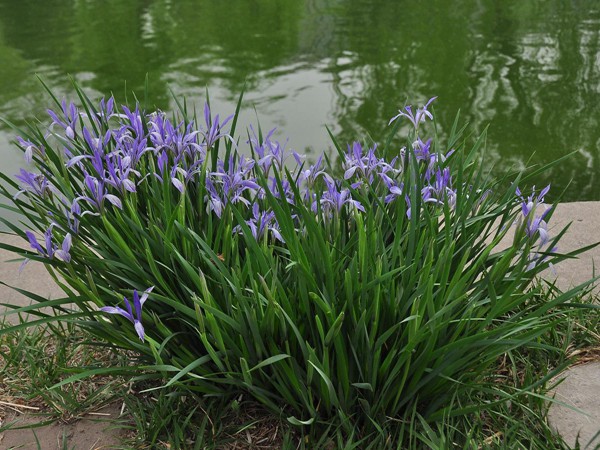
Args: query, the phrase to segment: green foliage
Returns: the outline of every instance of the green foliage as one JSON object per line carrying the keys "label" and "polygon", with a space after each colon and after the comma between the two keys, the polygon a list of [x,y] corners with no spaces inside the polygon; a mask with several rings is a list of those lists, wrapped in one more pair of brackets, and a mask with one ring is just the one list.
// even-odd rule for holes
{"label": "green foliage", "polygon": [[[364,211],[355,206],[326,211],[322,179],[317,184],[315,202],[290,202],[276,195],[306,167],[295,170],[273,165],[270,172],[252,172],[265,195],[246,198],[274,214],[282,241],[267,233],[257,239],[248,223],[250,212],[243,203],[227,202],[220,216],[207,209],[210,198],[205,178],[219,169],[218,150],[237,157],[239,138],[208,145],[198,173],[180,190],[158,177],[157,152],[150,151],[139,157],[136,192],[109,191],[121,195],[122,209],[105,202],[96,214],[81,215],[68,262],[6,245],[1,245],[30,259],[44,261],[68,296],[50,301],[31,295],[34,305],[13,310],[39,317],[31,325],[67,321],[83,328],[100,340],[139,355],[139,360],[120,367],[86,367],[55,385],[56,389],[94,374],[119,374],[139,380],[160,380],[177,395],[161,398],[163,409],[182,414],[172,402],[186,393],[229,400],[244,393],[312,436],[336,429],[338,448],[363,448],[374,433],[401,445],[446,448],[450,441],[448,424],[517,400],[541,384],[535,377],[513,390],[489,381],[501,357],[515,351],[553,349],[541,339],[561,324],[571,302],[587,285],[548,297],[533,280],[549,265],[579,252],[564,256],[536,247],[536,237],[526,234],[526,220],[517,221],[521,211],[514,184],[486,179],[478,164],[484,137],[469,148],[456,122],[446,147],[434,140],[431,152],[442,155],[455,151],[447,160],[436,160],[436,169],[450,169],[454,182],[453,197],[444,196],[432,203],[423,198],[426,166],[413,153],[414,132],[407,138],[407,151],[401,151],[393,133],[381,153],[400,157],[402,169],[396,181],[403,186],[403,194],[396,202],[384,202],[384,183],[378,179],[357,186],[341,181]],[[98,122],[81,119],[74,140],[53,131],[49,137],[34,125],[20,135],[46,152],[34,155],[36,166],[57,188],[51,195],[18,197],[8,209],[18,212],[40,232],[45,232],[53,219],[60,244],[70,226],[61,195],[71,204],[86,186],[81,175],[67,168],[63,146],[70,148],[69,158],[93,153],[81,135],[82,125],[102,136],[113,127],[109,118],[98,116],[96,106],[78,89],[86,117],[102,117]],[[141,315],[146,339],[141,343],[131,323],[120,316],[106,316],[99,308],[113,305],[154,285]],[[186,126],[197,116],[183,102],[178,116]],[[18,185],[4,175],[4,195],[10,199]],[[293,198],[304,198],[301,184],[290,183]],[[151,116],[141,114],[142,127],[147,134]],[[14,233],[26,237],[18,225],[6,223]],[[52,306],[58,315],[50,317],[40,309]],[[136,420],[169,421],[170,415]],[[550,241],[554,248],[565,230]],[[511,244],[500,246],[515,231]],[[91,171],[90,159],[80,162]],[[108,147],[118,145],[113,134]],[[0,330],[4,334],[24,325]]]}

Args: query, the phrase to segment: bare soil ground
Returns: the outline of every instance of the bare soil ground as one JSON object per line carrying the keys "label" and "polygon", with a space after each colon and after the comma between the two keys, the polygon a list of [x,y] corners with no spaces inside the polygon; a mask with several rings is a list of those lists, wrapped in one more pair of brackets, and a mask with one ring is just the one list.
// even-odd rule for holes
{"label": "bare soil ground", "polygon": [[[69,423],[55,422],[46,426],[36,427],[36,425],[47,420],[44,416],[35,415],[29,410],[0,404],[0,421],[3,425],[14,423],[12,429],[0,433],[0,449],[47,450],[60,450],[65,449],[88,450],[113,449],[120,448],[120,443],[125,434],[123,430],[111,428],[111,422],[119,416],[120,408],[118,404],[112,404],[92,414],[86,414],[80,419],[75,419]],[[23,427],[16,430],[15,427]]]}

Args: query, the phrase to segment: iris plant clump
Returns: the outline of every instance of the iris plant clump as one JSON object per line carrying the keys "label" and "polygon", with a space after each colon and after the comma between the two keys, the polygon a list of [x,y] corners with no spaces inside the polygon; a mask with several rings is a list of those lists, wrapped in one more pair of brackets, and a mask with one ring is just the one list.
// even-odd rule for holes
{"label": "iris plant clump", "polygon": [[[16,142],[30,165],[13,180],[4,176],[3,194],[11,198],[28,229],[5,221],[12,231],[28,240],[30,250],[3,245],[29,259],[44,262],[68,295],[64,298],[13,310],[38,315],[38,322],[71,319],[111,345],[140,353],[143,363],[130,369],[135,375],[163,379],[165,384],[209,396],[247,395],[300,426],[336,423],[360,433],[418,415],[428,421],[467,414],[480,407],[470,394],[479,389],[497,390],[499,401],[510,400],[510,393],[487,383],[486,377],[497,358],[513,348],[539,345],[536,340],[558,320],[553,312],[577,293],[577,289],[544,303],[529,301],[541,292],[532,281],[542,270],[562,257],[554,252],[562,232],[551,238],[547,224],[553,211],[542,206],[549,188],[525,198],[514,182],[508,187],[487,178],[478,163],[482,138],[470,149],[455,122],[446,147],[433,135],[432,99],[414,113],[409,105],[390,121],[390,134],[378,144],[355,142],[344,148],[333,141],[339,157],[332,165],[324,154],[313,162],[287,148],[270,133],[250,128],[243,139],[235,134],[241,99],[235,114],[222,120],[206,105],[200,118],[183,107],[175,114],[116,105],[113,98],[93,103],[77,88],[81,105],[57,101],[48,125],[21,130]],[[508,249],[497,246],[507,233],[516,235]],[[403,124],[408,130],[404,146],[397,135]],[[40,312],[43,305],[55,308],[57,317]]]}

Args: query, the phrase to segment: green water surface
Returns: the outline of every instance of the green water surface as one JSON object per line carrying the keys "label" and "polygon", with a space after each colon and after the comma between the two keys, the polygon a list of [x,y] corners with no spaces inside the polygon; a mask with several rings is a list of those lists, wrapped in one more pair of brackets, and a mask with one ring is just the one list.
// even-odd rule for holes
{"label": "green water surface", "polygon": [[[254,122],[254,107],[264,128],[278,127],[281,136],[288,136],[292,148],[311,155],[331,148],[325,124],[345,143],[369,133],[376,140],[384,134],[389,118],[407,102],[418,104],[437,94],[436,108],[441,134],[448,132],[458,109],[478,133],[488,125],[487,160],[499,170],[548,162],[574,151],[576,155],[538,178],[538,185],[552,183],[555,194],[568,186],[565,200],[600,200],[600,186],[597,175],[600,165],[600,1],[522,0],[518,1],[434,0],[423,1],[377,0],[0,0],[0,115],[18,124],[35,116],[42,117],[50,102],[34,75],[39,74],[59,96],[73,97],[67,74],[71,74],[92,96],[112,93],[122,102],[126,91],[142,91],[147,73],[153,104],[164,110],[174,107],[170,91],[202,104],[208,87],[214,109],[223,114],[232,113],[238,94],[245,85],[246,99],[242,124]],[[20,154],[10,143],[14,133],[0,125],[0,170],[13,174],[22,163]]]}

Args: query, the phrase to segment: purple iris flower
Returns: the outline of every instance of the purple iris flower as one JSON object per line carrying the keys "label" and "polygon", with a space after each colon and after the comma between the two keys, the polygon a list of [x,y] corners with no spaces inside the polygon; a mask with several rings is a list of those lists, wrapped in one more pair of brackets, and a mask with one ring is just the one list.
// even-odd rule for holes
{"label": "purple iris flower", "polygon": [[[325,183],[328,189],[323,194],[320,200],[321,206],[326,213],[331,213],[332,211],[341,212],[342,208],[346,205],[352,206],[361,211],[365,212],[364,208],[359,201],[353,199],[349,189],[341,189],[340,182],[336,182],[332,183],[325,179]],[[314,201],[312,207],[313,212],[317,213],[317,206],[316,201]]]}
{"label": "purple iris flower", "polygon": [[112,96],[106,101],[103,97],[100,101],[98,115],[106,120],[107,120],[113,115],[114,109],[114,97]]}
{"label": "purple iris flower", "polygon": [[210,174],[214,179],[215,182],[221,185],[224,198],[233,203],[241,202],[250,207],[250,202],[242,195],[247,191],[251,196],[261,188],[251,176],[251,171],[256,161],[240,156],[237,167],[233,155],[230,155],[229,162],[227,170],[225,170],[223,161],[218,161],[218,171]]}
{"label": "purple iris flower", "polygon": [[535,195],[535,186],[533,187],[531,195],[525,199],[522,194],[519,188],[516,188],[516,193],[521,200],[522,214],[527,217],[534,208],[536,204],[543,204],[545,196],[550,190],[550,184],[543,189],[537,197]]}
{"label": "purple iris flower", "polygon": [[411,211],[412,211],[410,198],[408,194],[404,192],[404,183],[399,183],[394,179],[388,176],[386,173],[383,172],[379,174],[386,187],[388,191],[387,195],[384,198],[384,202],[388,204],[394,201],[399,198],[404,194],[404,198],[407,206],[406,214],[409,219],[411,218]]}
{"label": "purple iris flower", "polygon": [[408,194],[405,194],[405,199],[407,207],[406,214],[409,220],[410,218],[411,220],[412,210],[412,206],[410,198]]}
{"label": "purple iris flower", "polygon": [[[171,144],[175,149],[176,154],[182,154],[184,153],[190,155],[192,158],[199,154],[201,160],[204,160],[205,151],[198,142],[198,135],[200,135],[200,131],[194,131],[194,123],[190,122],[184,129],[183,121],[178,127]],[[179,130],[184,130],[183,132]]]}
{"label": "purple iris flower", "polygon": [[[270,146],[271,156],[271,160],[275,162],[276,166],[280,171],[283,170],[285,162],[288,156],[286,153],[286,149],[287,141],[282,145],[279,141],[272,141]],[[294,158],[295,158],[297,163],[301,161],[300,157],[297,153],[293,151]]]}
{"label": "purple iris flower", "polygon": [[374,176],[377,172],[388,170],[388,164],[381,158],[376,158],[375,153],[377,146],[375,145],[365,153],[360,143],[355,141],[352,146],[348,145],[348,150],[345,155],[345,161],[343,165],[345,170],[344,177],[346,180],[351,178],[357,173],[362,179],[370,184],[374,183]]}
{"label": "purple iris flower", "polygon": [[[182,167],[180,164],[185,155],[180,153],[180,156],[176,158],[173,165],[170,170],[169,174],[171,182],[179,192],[183,194],[185,189],[185,185],[193,179],[194,175],[200,172],[202,164],[202,160],[197,160],[187,168]],[[157,162],[159,166],[160,175],[156,174],[155,175],[162,183],[168,157],[164,152],[158,157]],[[183,180],[182,182],[179,175],[183,175]]]}
{"label": "purple iris flower", "polygon": [[271,129],[264,138],[261,143],[254,129],[250,124],[250,130],[253,136],[248,138],[250,139],[247,142],[251,147],[255,155],[255,159],[257,160],[257,164],[262,168],[266,176],[270,169],[272,156],[270,153],[270,144],[271,138],[275,132],[276,128]]}
{"label": "purple iris flower", "polygon": [[[275,177],[270,177],[269,190],[273,196],[280,199],[284,197],[289,204],[294,204],[294,191],[292,190],[291,183],[285,178],[280,180],[281,184],[281,190],[279,189],[279,185]],[[257,192],[258,198],[263,199],[266,197],[264,191],[261,187]]]}
{"label": "purple iris flower", "polygon": [[[76,198],[73,202],[73,204],[77,204],[80,200],[84,200],[95,206],[100,214],[103,210],[104,200],[108,200],[112,204],[122,210],[122,204],[120,199],[116,196],[108,193],[103,180],[98,180],[97,178],[93,177],[86,173],[84,181],[87,188],[90,194],[89,196],[83,195]],[[86,211],[82,215],[90,212]]]}
{"label": "purple iris flower", "polygon": [[124,156],[130,156],[132,167],[136,167],[142,155],[148,151],[154,150],[148,144],[148,137],[145,132],[140,111],[138,105],[134,111],[129,110],[127,107],[123,106],[123,114],[114,114],[121,119],[121,127],[111,130],[112,136],[115,142],[115,151],[120,153]]}
{"label": "purple iris flower", "polygon": [[430,163],[433,158],[435,161],[435,154],[430,151],[432,142],[432,139],[428,139],[425,143],[420,138],[416,138],[418,139],[413,143],[413,147],[416,160],[419,162],[423,162]]}
{"label": "purple iris flower", "polygon": [[143,154],[152,150],[147,144],[147,140],[145,136],[134,136],[127,127],[124,126],[112,133],[116,143],[115,152],[118,152],[124,156],[129,156],[131,159],[131,163],[132,167],[136,167]]}
{"label": "purple iris flower", "polygon": [[89,150],[91,150],[91,154],[84,154],[73,156],[69,151],[68,155],[69,159],[66,164],[67,168],[77,164],[83,171],[84,169],[82,162],[85,159],[89,159],[98,177],[104,178],[105,174],[105,149],[109,142],[112,136],[112,134],[110,130],[105,133],[104,137],[100,138],[93,135],[88,128],[84,126],[82,132],[85,141]]}
{"label": "purple iris flower", "polygon": [[45,233],[46,242],[46,246],[47,250],[40,245],[35,236],[31,231],[26,231],[25,233],[29,241],[31,248],[35,250],[42,256],[51,258],[54,252],[54,248],[51,241],[51,231],[49,228]]}
{"label": "purple iris flower", "polygon": [[92,164],[97,173],[100,177],[104,176],[104,160],[106,151],[105,150],[112,137],[112,133],[109,129],[102,138],[92,135],[87,127],[83,127],[83,135],[85,140],[88,145],[88,148],[92,150]]}
{"label": "purple iris flower", "polygon": [[127,129],[131,131],[133,137],[145,137],[144,128],[140,111],[138,104],[133,112],[128,108],[126,106],[122,106],[123,113],[118,116],[123,119],[127,119],[127,123],[123,123]]}
{"label": "purple iris flower", "polygon": [[166,151],[162,150],[157,155],[157,165],[160,173],[160,177],[158,178],[162,180],[162,176],[164,176],[164,174],[166,167],[168,163],[169,157]]}
{"label": "purple iris flower", "polygon": [[384,203],[388,204],[395,200],[395,199],[403,194],[404,185],[403,183],[399,183],[394,179],[393,179],[384,173],[380,173],[380,176],[386,186],[388,190],[388,193],[384,199]]}
{"label": "purple iris flower", "polygon": [[234,117],[231,115],[225,119],[222,123],[219,123],[219,115],[216,115],[214,119],[211,116],[211,112],[208,103],[205,103],[204,112],[204,116],[207,130],[201,134],[204,136],[204,142],[207,149],[210,149],[219,139],[226,138],[230,140],[235,146],[235,140],[229,134],[222,131],[222,128]]}
{"label": "purple iris flower", "polygon": [[71,260],[70,252],[72,244],[72,238],[70,233],[67,233],[62,243],[61,248],[59,248],[52,242],[53,236],[52,230],[53,224],[44,232],[45,248],[42,247],[35,236],[31,231],[26,231],[26,235],[29,241],[31,248],[37,251],[42,256],[51,259],[56,256],[63,260],[64,262],[69,263]]}
{"label": "purple iris flower", "polygon": [[24,169],[20,169],[20,174],[15,175],[15,178],[21,182],[21,187],[23,188],[16,193],[13,198],[16,199],[21,194],[25,192],[30,192],[42,198],[53,191],[53,187],[48,180],[45,175],[30,172]]}
{"label": "purple iris flower", "polygon": [[536,197],[535,190],[535,186],[533,187],[532,194],[526,198],[522,194],[519,188],[516,189],[516,193],[521,201],[521,210],[525,223],[525,230],[527,237],[532,238],[537,233],[540,238],[540,246],[544,246],[548,243],[549,239],[547,228],[547,222],[544,220],[553,208],[545,208],[544,212],[540,215],[536,214],[537,207],[544,206],[544,201],[545,195],[550,191],[550,185],[548,185]]}
{"label": "purple iris flower", "polygon": [[312,187],[317,181],[320,176],[327,179],[331,182],[333,182],[333,178],[328,174],[326,172],[323,167],[323,154],[321,154],[315,163],[305,170],[301,171],[298,179],[299,183],[305,182],[308,186]]}
{"label": "purple iris flower", "polygon": [[418,137],[416,141],[413,144],[413,151],[417,162],[422,162],[426,164],[427,168],[425,174],[425,180],[430,181],[432,175],[438,158],[436,153],[431,152],[431,148],[432,140],[428,139],[425,143]]}
{"label": "purple iris flower", "polygon": [[[67,220],[68,224],[69,230],[75,234],[79,234],[79,226],[80,222],[79,218],[81,215],[81,209],[78,203],[70,203],[67,199],[63,198],[61,200],[64,206],[64,215]],[[56,222],[52,222],[56,225],[60,227]]]}
{"label": "purple iris flower", "polygon": [[33,154],[36,153],[41,157],[45,157],[45,149],[42,145],[38,146],[30,141],[26,140],[19,136],[17,136],[17,142],[25,152],[24,157],[27,163],[30,165],[33,159]]}
{"label": "purple iris flower", "polygon": [[[261,142],[252,126],[249,126],[253,136],[246,142],[251,146],[256,163],[262,170],[267,178],[273,165],[282,173],[285,166],[285,162],[289,159],[289,155],[286,150],[287,141],[283,145],[273,138],[276,128],[271,129]],[[291,154],[294,158],[298,167],[302,165],[304,157],[296,152],[292,150]]]}
{"label": "purple iris flower", "polygon": [[426,164],[425,180],[428,182],[430,181],[438,162],[445,162],[454,152],[454,150],[450,150],[446,155],[439,153],[431,152],[432,139],[428,139],[427,141],[423,142],[419,136],[417,139],[413,144],[413,151],[417,162],[422,162]]}
{"label": "purple iris flower", "polygon": [[[184,187],[200,170],[205,158],[205,152],[197,142],[197,136],[199,132],[193,130],[193,123],[190,123],[183,134],[179,130],[183,129],[183,122],[176,128],[160,114],[154,120],[149,126],[151,130],[149,137],[154,146],[153,148],[155,153],[158,170],[154,175],[162,182],[168,169],[170,181],[182,194],[184,191]],[[170,170],[168,167],[169,159],[169,155],[173,155],[173,162]],[[178,175],[183,175],[183,183]]]}
{"label": "purple iris flower", "polygon": [[136,289],[133,292],[133,304],[134,310],[132,310],[131,304],[125,296],[124,299],[126,310],[119,307],[106,306],[99,309],[102,311],[111,314],[118,314],[126,318],[132,322],[137,333],[141,341],[143,342],[145,337],[144,328],[141,322],[142,320],[142,308],[149,295],[154,288],[154,285],[143,292],[141,299]]}
{"label": "purple iris flower", "polygon": [[456,192],[452,187],[452,178],[450,173],[450,169],[447,167],[443,169],[443,171],[437,168],[434,183],[430,185],[426,186],[422,189],[423,202],[430,202],[439,204],[443,204],[446,199],[450,206],[454,206],[456,198]]}
{"label": "purple iris flower", "polygon": [[172,135],[175,133],[173,125],[162,111],[158,111],[155,113],[150,115],[150,118],[148,122],[149,136],[148,136],[155,152],[169,148],[172,139]]}
{"label": "purple iris flower", "polygon": [[406,117],[412,124],[416,131],[420,123],[425,122],[426,118],[433,120],[433,116],[427,109],[429,106],[437,97],[433,97],[421,108],[417,109],[416,113],[413,113],[411,105],[405,106],[404,111],[399,110],[399,114],[395,116],[390,120],[388,125],[395,121],[400,117]]}
{"label": "purple iris flower", "polygon": [[119,190],[123,194],[127,191],[132,192],[136,192],[136,183],[130,179],[130,175],[140,176],[140,173],[132,168],[130,156],[123,156],[117,153],[110,153],[105,159],[108,175],[107,177],[104,177],[104,181],[108,184]]}
{"label": "purple iris flower", "polygon": [[70,251],[72,243],[72,238],[70,233],[67,233],[62,243],[61,248],[55,251],[55,255],[62,259],[64,262],[69,263],[71,260]]}
{"label": "purple iris flower", "polygon": [[112,137],[112,133],[109,129],[102,138],[102,139],[94,134],[88,127],[84,126],[82,130],[83,135],[84,139],[87,144],[88,148],[95,154],[103,155],[105,153],[104,149]]}
{"label": "purple iris flower", "polygon": [[547,209],[541,216],[537,216],[532,219],[534,220],[526,220],[526,233],[529,238],[533,237],[537,231],[540,239],[540,247],[545,246],[549,240],[549,236],[547,228],[547,223],[544,219],[550,210],[551,209]]}
{"label": "purple iris flower", "polygon": [[186,127],[183,121],[175,127],[163,112],[159,112],[151,115],[148,122],[149,138],[155,152],[167,149],[172,151],[175,157],[179,157],[184,153],[189,155],[194,159],[196,155],[200,155],[200,159],[204,160],[204,151],[198,141],[199,131],[194,131],[194,122],[189,122]]}
{"label": "purple iris flower", "polygon": [[304,201],[308,202],[312,199],[313,195],[311,191],[315,186],[319,178],[326,179],[330,183],[334,183],[333,178],[323,169],[323,154],[321,154],[315,163],[305,170],[301,170],[298,179],[298,185],[303,185],[303,195]]}
{"label": "purple iris flower", "polygon": [[[165,173],[168,169],[169,158],[169,154],[165,150],[161,150],[157,152],[157,156],[156,161],[157,161],[158,173],[154,173],[154,176],[163,184]],[[174,185],[183,193],[183,185],[179,186],[176,185],[176,181],[173,180],[173,176],[174,178],[176,174],[176,166],[176,164],[169,172],[171,178]]]}
{"label": "purple iris flower", "polygon": [[66,100],[63,100],[61,105],[62,109],[63,117],[59,118],[57,114],[52,110],[46,110],[52,119],[51,127],[56,124],[57,125],[64,129],[66,137],[72,141],[75,137],[75,131],[77,122],[79,118],[79,112],[74,103],[70,103],[67,107]]}
{"label": "purple iris flower", "polygon": [[227,200],[222,198],[217,191],[216,187],[212,180],[207,176],[205,185],[208,195],[204,197],[207,204],[207,212],[214,211],[217,217],[221,218],[222,214],[224,208]]}
{"label": "purple iris flower", "polygon": [[114,97],[111,96],[107,101],[104,97],[100,100],[97,113],[88,116],[84,113],[81,114],[89,117],[93,121],[97,128],[101,129],[114,115]]}
{"label": "purple iris flower", "polygon": [[[258,204],[255,202],[252,209],[253,213],[253,218],[252,218],[246,222],[251,231],[254,238],[258,241],[262,239],[266,232],[271,232],[274,238],[284,243],[284,241],[280,233],[279,227],[275,218],[275,213],[272,211],[261,211]],[[233,232],[240,233],[242,232],[240,225],[234,227]]]}
{"label": "purple iris flower", "polygon": [[184,192],[184,184],[177,176],[178,173],[182,173],[184,177],[184,179],[187,178],[188,173],[183,169],[179,167],[175,166],[173,166],[170,172],[170,176],[171,182],[176,189],[181,193],[183,194]]}

